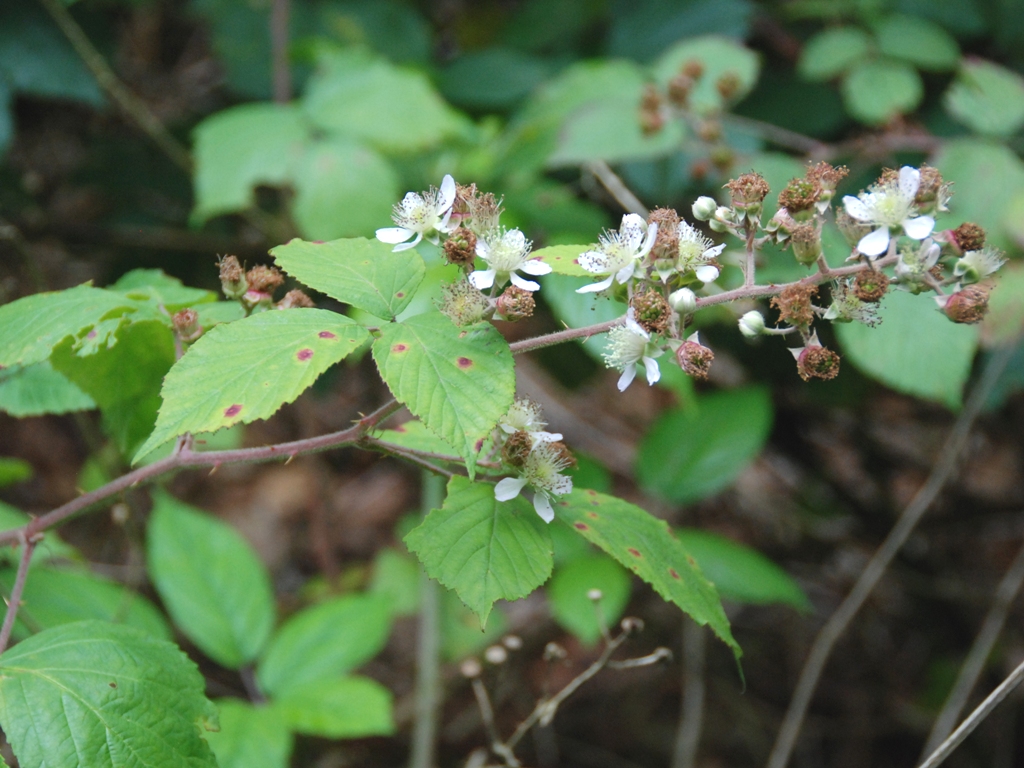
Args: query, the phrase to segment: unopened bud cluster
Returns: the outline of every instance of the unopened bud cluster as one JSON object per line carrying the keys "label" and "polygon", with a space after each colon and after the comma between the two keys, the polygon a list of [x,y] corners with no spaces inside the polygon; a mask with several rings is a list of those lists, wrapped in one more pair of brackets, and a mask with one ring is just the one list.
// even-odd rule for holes
{"label": "unopened bud cluster", "polygon": [[276,267],[260,265],[255,266],[245,271],[235,256],[230,255],[219,258],[219,273],[223,294],[230,300],[236,300],[241,303],[247,314],[273,309],[308,308],[313,307],[314,303],[303,291],[296,289],[288,291],[280,302],[274,303],[274,294],[285,282],[284,275]]}

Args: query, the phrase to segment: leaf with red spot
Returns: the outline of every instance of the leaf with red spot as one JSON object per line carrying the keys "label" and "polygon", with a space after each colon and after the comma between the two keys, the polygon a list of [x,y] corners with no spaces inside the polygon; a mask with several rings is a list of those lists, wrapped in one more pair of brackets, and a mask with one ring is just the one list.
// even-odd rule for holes
{"label": "leaf with red spot", "polygon": [[738,660],[741,655],[741,650],[732,635],[729,623],[714,585],[705,578],[697,564],[670,530],[666,522],[623,500],[590,490],[576,490],[556,504],[556,516],[568,524],[582,536],[606,552],[650,584],[665,599],[674,603],[701,625],[709,625],[716,635],[730,647]]}
{"label": "leaf with red spot", "polygon": [[382,377],[396,397],[433,432],[457,451],[465,459],[471,478],[475,472],[475,458],[479,450],[479,441],[485,439],[511,405],[515,390],[514,366],[510,347],[493,325],[484,323],[458,328],[439,312],[431,312],[383,327],[372,348],[372,354]]}
{"label": "leaf with red spot", "polygon": [[287,310],[263,312],[235,322],[216,326],[203,335],[168,372],[161,391],[162,402],[154,430],[135,457],[135,462],[160,445],[184,433],[212,432],[239,422],[248,423],[271,416],[283,405],[293,401],[328,368],[341,360],[368,340],[368,330],[343,315],[319,309],[296,308]]}
{"label": "leaf with red spot", "polygon": [[553,547],[549,531],[529,502],[519,496],[507,503],[495,500],[493,484],[476,483],[457,475],[448,482],[447,495],[442,508],[431,511],[423,522],[404,538],[408,547],[420,560],[429,575],[456,592],[461,600],[478,615],[484,627],[496,599],[514,600],[524,597],[545,582],[551,574],[553,566]]}
{"label": "leaf with red spot", "polygon": [[367,311],[379,317],[393,320],[409,303],[426,272],[423,260],[413,249],[394,253],[391,245],[363,238],[349,238],[323,242],[313,242],[296,239],[270,250],[280,268],[312,288],[340,301]]}

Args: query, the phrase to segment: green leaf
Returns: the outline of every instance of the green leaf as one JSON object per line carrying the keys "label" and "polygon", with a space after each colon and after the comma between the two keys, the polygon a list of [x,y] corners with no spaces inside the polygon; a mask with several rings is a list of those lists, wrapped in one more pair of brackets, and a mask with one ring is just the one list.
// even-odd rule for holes
{"label": "green leaf", "polygon": [[462,53],[440,71],[439,87],[448,100],[464,108],[483,110],[505,109],[513,106],[527,96],[550,76],[553,67],[547,60],[515,48],[491,46],[480,50]]}
{"label": "green leaf", "polygon": [[377,431],[374,436],[379,439],[393,445],[418,451],[449,455],[456,455],[457,451],[450,445],[429,431],[421,421],[412,420],[392,429]]}
{"label": "green leaf", "polygon": [[216,703],[219,714],[219,731],[205,735],[221,768],[287,768],[293,744],[291,732],[275,707],[266,705],[253,705],[239,699],[220,699]]}
{"label": "green leaf", "polygon": [[524,597],[547,580],[554,564],[550,534],[529,502],[519,496],[508,503],[495,500],[493,485],[473,482],[456,475],[448,483],[447,496],[441,509],[431,511],[422,524],[409,533],[404,540],[411,551],[420,559],[429,575],[450,589],[454,589],[465,604],[478,615],[481,627],[485,627],[494,602],[499,599],[514,600]]}
{"label": "green leaf", "polygon": [[813,81],[832,80],[868,57],[872,49],[872,39],[868,33],[859,27],[845,26],[829,28],[817,33],[807,40],[802,50],[797,69],[800,75],[805,79]]}
{"label": "green leaf", "polygon": [[120,768],[124,766],[178,766],[192,768],[216,768],[216,761],[201,731],[216,725],[216,707],[204,697],[204,682],[196,667],[176,646],[129,627],[96,621],[84,621],[49,629],[24,641],[0,656],[0,724],[22,766],[81,766],[89,768]]}
{"label": "green leaf", "polygon": [[475,471],[475,459],[483,441],[512,404],[515,390],[515,377],[512,355],[507,343],[493,325],[484,323],[458,328],[439,312],[432,312],[384,326],[372,347],[372,354],[382,377],[395,396],[429,428],[462,455],[472,476]]}
{"label": "green leaf", "polygon": [[61,414],[97,408],[95,401],[63,375],[53,369],[49,361],[45,360],[25,367],[16,366],[0,370],[0,410],[18,418],[48,414]]}
{"label": "green leaf", "polygon": [[229,525],[160,492],[156,495],[154,509],[147,532],[147,564],[150,577],[176,625],[208,656],[223,666],[235,669],[255,659],[265,645],[275,621],[275,606],[268,573],[249,544]]}
{"label": "green leaf", "polygon": [[935,22],[921,17],[898,14],[894,14],[885,17],[874,29],[880,51],[887,56],[905,61],[924,71],[947,71],[955,68],[960,58],[959,46],[954,38]]}
{"label": "green leaf", "polygon": [[862,61],[854,66],[842,81],[842,93],[845,105],[850,114],[859,121],[869,125],[880,125],[899,115],[911,112],[920,104],[924,94],[923,84],[917,71],[910,65],[895,60],[883,59]]}
{"label": "green leaf", "polygon": [[1014,344],[1024,331],[1024,265],[1017,260],[1006,265],[999,271],[995,290],[990,294],[988,311],[981,325],[981,340],[984,347]]}
{"label": "green leaf", "polygon": [[587,645],[593,645],[601,636],[601,628],[598,622],[598,609],[588,596],[589,590],[598,589],[602,595],[598,606],[606,626],[614,626],[622,614],[629,600],[631,589],[631,577],[620,565],[610,558],[602,555],[588,555],[573,560],[563,567],[557,568],[545,591],[555,620]]}
{"label": "green leaf", "polygon": [[[545,299],[551,307],[556,319],[563,323],[568,327],[578,328],[624,317],[628,309],[627,305],[609,296],[600,296],[594,293],[578,293],[577,289],[583,285],[592,284],[595,280],[593,276],[582,279],[560,274],[550,274],[540,278]],[[603,363],[603,356],[607,346],[607,334],[599,334],[579,342],[590,355]]]}
{"label": "green leaf", "polygon": [[109,290],[116,291],[136,300],[154,302],[171,314],[185,308],[195,308],[199,305],[217,300],[217,294],[211,291],[184,286],[180,280],[169,275],[158,269],[135,269],[122,276]]}
{"label": "green leaf", "polygon": [[1014,242],[1008,235],[1005,220],[1015,197],[1024,192],[1024,164],[1014,151],[1000,143],[976,139],[960,139],[945,142],[934,160],[934,164],[942,173],[945,180],[953,182],[955,193],[953,204],[957,221],[972,221],[986,229],[986,242],[1004,250],[1016,248]]}
{"label": "green leaf", "polygon": [[713,495],[730,485],[740,473],[760,452],[768,436],[772,420],[772,407],[769,393],[759,387],[718,392],[700,397],[695,406],[668,412],[660,416],[643,440],[638,451],[636,467],[637,477],[642,487],[677,503],[687,503]]}
{"label": "green leaf", "polygon": [[282,186],[290,182],[292,167],[305,150],[309,134],[295,105],[255,103],[230,107],[215,113],[201,122],[193,131],[195,166],[194,180],[195,206],[191,217],[199,224],[218,215],[246,210],[255,204],[254,188],[259,185]]}
{"label": "green leaf", "polygon": [[[735,40],[715,35],[686,39],[667,50],[654,65],[655,80],[663,89],[690,62],[699,62],[703,68],[702,74],[688,95],[688,106],[699,114],[714,114],[723,111],[727,106],[740,100],[752,90],[757,81],[760,71],[760,63],[758,55]],[[716,86],[722,77],[735,78],[735,87],[728,101],[724,99]]]}
{"label": "green leaf", "polygon": [[291,688],[275,702],[274,709],[288,727],[299,733],[335,739],[393,735],[395,731],[391,693],[379,683],[369,678],[354,676],[337,679],[317,679]]}
{"label": "green leaf", "polygon": [[163,379],[175,361],[173,332],[160,321],[146,321],[122,325],[115,333],[116,343],[86,357],[75,355],[69,339],[55,348],[51,360],[53,368],[91,397],[102,411],[104,430],[114,441],[123,455],[130,456],[153,430],[161,403],[160,392]]}
{"label": "green leaf", "polygon": [[216,326],[202,336],[168,372],[161,391],[162,403],[153,433],[135,456],[136,462],[156,447],[183,433],[212,432],[239,422],[246,423],[270,417],[284,404],[292,402],[328,368],[344,358],[367,340],[368,332],[348,318],[326,310],[299,308],[263,312],[233,323]]}
{"label": "green leaf", "polygon": [[[20,631],[16,630],[17,637],[27,637],[26,626],[34,632],[81,620],[92,619],[131,626],[157,638],[168,640],[172,637],[170,629],[160,612],[147,599],[122,585],[84,571],[41,567],[33,567],[25,584],[23,596],[24,605],[19,614]],[[14,582],[14,570],[9,570],[0,574],[0,580],[9,595]]]}
{"label": "green leaf", "polygon": [[222,323],[234,322],[245,317],[245,312],[240,302],[236,301],[217,301],[198,305],[195,309],[198,315],[200,326],[207,330],[216,325]]}
{"label": "green leaf", "polygon": [[318,71],[309,81],[303,103],[305,115],[316,128],[367,143],[385,152],[409,152],[426,149],[463,130],[463,119],[442,100],[424,74],[397,66],[354,50],[333,52],[322,57]]}
{"label": "green leaf", "polygon": [[945,107],[954,118],[978,133],[999,136],[1007,136],[1016,132],[1024,123],[1024,79],[1019,74],[992,62],[974,59],[964,61],[944,98]]}
{"label": "green leaf", "polygon": [[836,325],[836,333],[850,361],[866,374],[900,392],[939,402],[956,411],[962,403],[962,391],[968,377],[977,347],[979,331],[976,326],[955,324],[939,311],[929,295],[916,296],[900,291],[891,291],[884,299],[879,313],[882,323],[876,329],[857,323]]}
{"label": "green leaf", "polygon": [[717,534],[697,529],[683,528],[675,531],[683,546],[697,562],[705,575],[714,585],[724,599],[746,604],[763,604],[780,603],[789,605],[801,611],[809,611],[811,606],[807,596],[794,579],[760,552]]}
{"label": "green leaf", "polygon": [[415,614],[419,608],[422,576],[422,570],[415,559],[392,548],[384,548],[379,551],[374,559],[372,576],[368,588],[370,593],[382,596],[389,600],[391,611],[394,616],[405,616]]}
{"label": "green leaf", "polygon": [[[46,360],[55,346],[69,336],[80,336],[105,318],[117,318],[134,308],[132,302],[114,292],[83,285],[68,290],[30,295],[0,307],[0,327],[5,331],[0,336],[0,366],[28,365]],[[115,329],[121,320],[115,320]]]}
{"label": "green leaf", "polygon": [[409,303],[424,277],[425,267],[423,260],[413,249],[394,253],[391,246],[374,239],[352,238],[323,242],[312,242],[296,239],[270,250],[277,265],[287,273],[314,289],[342,302],[362,309],[382,318],[394,319]]}
{"label": "green leaf", "polygon": [[28,462],[19,458],[0,457],[0,488],[15,484],[31,478],[33,472],[32,465]]}
{"label": "green leaf", "polygon": [[258,667],[258,678],[263,690],[276,697],[284,696],[302,684],[344,675],[374,657],[383,647],[390,633],[392,617],[388,599],[378,595],[351,595],[334,599],[303,610],[291,617],[276,633]]}
{"label": "green leaf", "polygon": [[568,497],[556,502],[556,516],[569,524],[582,536],[599,547],[651,585],[664,599],[674,603],[701,625],[709,625],[716,635],[728,645],[738,660],[742,652],[732,635],[726,616],[714,587],[704,576],[697,565],[664,521],[625,501],[590,490],[574,490]]}
{"label": "green leaf", "polygon": [[594,276],[579,265],[578,258],[583,253],[594,249],[594,244],[588,245],[558,245],[542,248],[533,252],[531,256],[551,266],[554,273],[562,275],[582,277],[586,277],[593,280]]}

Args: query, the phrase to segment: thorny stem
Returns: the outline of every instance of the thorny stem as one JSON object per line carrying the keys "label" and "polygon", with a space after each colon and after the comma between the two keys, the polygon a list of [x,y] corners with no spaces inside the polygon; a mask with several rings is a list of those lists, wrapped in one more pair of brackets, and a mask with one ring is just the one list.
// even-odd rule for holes
{"label": "thorny stem", "polygon": [[29,567],[35,547],[42,538],[42,534],[25,535],[23,532],[19,538],[22,546],[22,551],[15,580],[2,627],[0,627],[0,653],[6,650],[20,605],[22,596],[26,581]]}
{"label": "thorny stem", "polygon": [[986,364],[980,380],[973,390],[963,410],[954,425],[928,479],[904,510],[896,524],[869,562],[847,597],[826,623],[817,636],[802,670],[791,701],[767,764],[768,768],[786,768],[815,689],[833,648],[876,585],[891,562],[951,476],[968,438],[972,427],[984,404],[1015,350],[1016,345],[1011,344],[995,352]]}

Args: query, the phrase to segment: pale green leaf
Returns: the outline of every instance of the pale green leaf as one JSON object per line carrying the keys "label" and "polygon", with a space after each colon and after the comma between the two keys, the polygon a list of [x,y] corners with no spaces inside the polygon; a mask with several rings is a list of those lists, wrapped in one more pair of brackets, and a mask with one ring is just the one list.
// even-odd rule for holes
{"label": "pale green leaf", "polygon": [[263,690],[277,697],[284,696],[300,685],[327,678],[337,678],[369,661],[382,649],[390,633],[392,616],[389,599],[379,595],[353,595],[334,599],[306,609],[294,615],[277,631],[258,667],[258,678]]}
{"label": "pale green leaf", "polygon": [[828,28],[817,33],[807,40],[801,52],[797,70],[804,79],[813,81],[834,79],[863,60],[870,54],[873,46],[871,36],[859,27],[845,26]]}
{"label": "pale green leaf", "polygon": [[217,294],[207,290],[187,287],[178,279],[168,275],[159,269],[135,269],[122,276],[109,290],[116,291],[136,300],[154,302],[171,314],[185,308],[194,308],[199,305],[217,300]]}
{"label": "pale green leaf", "polygon": [[524,597],[543,583],[551,574],[553,559],[551,537],[531,504],[520,496],[508,502],[498,502],[494,496],[494,486],[486,483],[475,483],[456,475],[448,483],[447,496],[441,509],[431,511],[422,524],[409,533],[403,540],[422,562],[428,574],[450,589],[454,589],[465,604],[478,615],[481,627],[485,626],[494,602],[499,599],[514,600]]}
{"label": "pale green leaf", "polygon": [[671,119],[659,130],[650,134],[644,133],[639,116],[639,99],[642,94],[635,92],[585,105],[573,113],[564,124],[558,135],[555,149],[547,160],[548,167],[575,165],[596,161],[612,163],[661,157],[677,151],[684,137],[684,123]]}
{"label": "pale green leaf", "polygon": [[23,459],[6,457],[0,457],[0,488],[15,484],[31,478],[33,472],[32,465]]}
{"label": "pale green leaf", "polygon": [[204,697],[205,682],[195,666],[177,646],[130,627],[96,621],[83,621],[52,628],[24,641],[0,656],[0,724],[22,766],[80,766],[84,768],[145,768],[149,766],[175,766],[181,768],[217,768],[215,759],[202,735],[204,729],[216,726],[216,707]]}
{"label": "pale green leaf", "polygon": [[[24,605],[18,615],[19,626],[15,631],[16,637],[24,637],[33,632],[85,619],[93,619],[135,627],[157,638],[168,640],[172,637],[170,628],[161,613],[144,597],[121,585],[85,571],[34,566],[25,584],[23,596]],[[0,572],[0,581],[9,595],[14,581],[14,570]]]}
{"label": "pale green leaf", "polygon": [[240,105],[221,110],[202,121],[193,131],[195,166],[194,182],[195,204],[192,216],[199,223],[218,215],[246,210],[255,204],[254,189],[257,185],[284,186],[292,180],[292,168],[305,149],[309,134],[295,105],[253,103]]}
{"label": "pale green leaf", "polygon": [[[628,309],[627,305],[607,295],[601,295],[591,292],[578,294],[577,289],[597,281],[595,277],[589,277],[585,279],[555,273],[540,277],[544,298],[551,307],[556,318],[567,327],[579,328],[624,317]],[[578,341],[593,358],[604,363],[603,358],[607,345],[607,334],[600,334]]]}
{"label": "pale green leaf", "polygon": [[245,312],[240,302],[236,301],[217,301],[198,305],[195,309],[198,315],[198,321],[201,327],[208,330],[215,325],[222,323],[234,322],[245,317]]}
{"label": "pale green leaf", "polygon": [[582,254],[595,248],[594,244],[588,245],[558,245],[542,248],[533,252],[531,256],[551,266],[554,273],[563,275],[588,277],[594,280],[594,275],[581,267],[578,262],[578,257]]}
{"label": "pale green leaf", "polygon": [[374,680],[365,677],[353,676],[336,679],[316,679],[291,688],[274,703],[274,710],[286,725],[298,733],[335,739],[393,735],[395,728],[390,691]]}
{"label": "pale green leaf", "polygon": [[342,302],[367,311],[378,317],[393,319],[408,305],[424,277],[425,267],[423,260],[414,250],[392,252],[392,246],[373,239],[351,238],[324,242],[312,242],[296,239],[270,250],[277,265],[287,273],[314,289]]}
{"label": "pale green leaf", "polygon": [[94,400],[60,373],[54,370],[48,360],[23,367],[17,366],[0,370],[0,410],[18,418],[48,414],[61,414],[97,408]]}
{"label": "pale green leaf", "polygon": [[275,707],[266,705],[254,705],[238,699],[220,699],[216,703],[219,714],[219,731],[207,734],[206,738],[215,754],[219,768],[287,768],[293,744],[291,732]]}
{"label": "pale green leaf", "polygon": [[466,461],[471,475],[475,472],[475,459],[483,441],[512,404],[515,390],[515,377],[512,355],[507,343],[493,325],[484,323],[458,328],[439,312],[432,312],[382,327],[380,338],[373,341],[372,354],[382,377],[396,397],[429,428],[458,451]]}
{"label": "pale green leaf", "polygon": [[850,114],[859,121],[869,125],[881,125],[896,117],[913,111],[920,103],[925,92],[920,76],[913,67],[905,63],[889,59],[863,61],[855,65],[842,81],[842,93],[845,105]]}
{"label": "pale green leaf", "polygon": [[453,447],[429,431],[421,421],[412,420],[392,429],[377,431],[374,436],[388,444],[417,451],[454,456],[459,454]]}
{"label": "pale green leaf", "polygon": [[0,337],[0,366],[27,365],[45,360],[58,343],[69,336],[79,337],[105,318],[117,318],[135,308],[132,302],[120,294],[86,285],[82,285],[68,290],[30,295],[0,307],[0,328],[4,329]]}
{"label": "pale green leaf", "polygon": [[[589,554],[575,559],[557,569],[545,590],[555,620],[587,645],[593,645],[601,636],[601,626],[598,620],[598,611],[607,626],[615,626],[628,603],[631,591],[631,577],[618,563],[606,556]],[[600,590],[601,596],[597,606],[588,594],[595,589]]]}
{"label": "pale green leaf", "polygon": [[758,551],[717,534],[697,529],[683,528],[675,532],[685,548],[696,560],[705,576],[711,581],[724,599],[747,604],[763,604],[780,603],[789,605],[801,611],[810,611],[810,603],[805,593],[793,578],[782,569]]}
{"label": "pale green leaf", "polygon": [[929,295],[916,296],[900,291],[891,291],[884,299],[879,313],[882,323],[874,329],[859,323],[836,325],[836,332],[847,358],[864,373],[900,392],[939,402],[954,410],[962,405],[962,391],[969,374],[978,343],[979,329],[975,326],[955,324],[944,315]]}
{"label": "pale green leaf", "polygon": [[195,342],[167,374],[161,391],[162,403],[153,433],[135,456],[136,462],[152,450],[180,434],[214,431],[240,422],[247,423],[270,417],[284,404],[292,402],[326,370],[363,344],[369,338],[366,329],[340,314],[318,309],[299,308],[263,312],[235,322],[214,327]]}
{"label": "pale green leaf", "polygon": [[414,615],[419,608],[421,587],[423,576],[421,568],[415,559],[392,548],[388,547],[378,551],[373,564],[373,571],[368,588],[370,593],[384,597],[389,601],[391,611],[394,616]]}
{"label": "pale green leaf", "polygon": [[255,659],[267,641],[275,620],[275,606],[268,573],[251,546],[229,525],[160,492],[156,495],[154,509],[147,531],[147,564],[150,577],[176,625],[207,655],[223,666],[237,668]]}
{"label": "pale green leaf", "polygon": [[935,22],[925,18],[900,14],[894,14],[884,17],[874,30],[879,49],[885,55],[908,62],[919,69],[930,71],[947,71],[955,68],[960,58],[960,51],[957,42],[948,32]]}
{"label": "pale green leaf", "polygon": [[[654,76],[659,85],[664,88],[689,62],[699,62],[702,67],[702,74],[689,93],[688,107],[700,114],[713,114],[723,111],[727,106],[740,100],[752,90],[760,74],[760,62],[758,54],[733,39],[715,35],[706,35],[699,37],[686,39],[666,51],[654,64]],[[724,99],[716,86],[724,76],[734,80],[735,86],[729,99]]]}
{"label": "pale green leaf", "polygon": [[678,503],[692,502],[715,494],[730,485],[744,468],[759,454],[768,436],[772,421],[772,407],[769,392],[759,388],[720,391],[702,396],[693,404],[684,409],[670,411],[661,415],[644,438],[638,450],[636,468],[638,480],[643,487],[663,497]]}
{"label": "pale green leaf", "polygon": [[398,178],[391,165],[375,151],[364,145],[342,138],[316,141],[309,146],[297,163],[294,175],[296,194],[292,207],[292,213],[302,235],[307,238],[323,240],[372,234],[381,223],[388,221],[394,204],[400,195]]}
{"label": "pale green leaf", "polygon": [[1024,79],[1019,74],[992,62],[969,58],[963,62],[954,81],[945,95],[945,107],[955,119],[979,133],[998,136],[1007,136],[1016,132],[1024,123]]}
{"label": "pale green leaf", "polygon": [[585,538],[599,547],[651,585],[666,600],[673,602],[700,625],[709,625],[716,635],[729,646],[738,660],[742,652],[731,634],[729,623],[715,589],[664,521],[625,501],[590,490],[574,490],[571,495],[557,502],[555,507],[558,518],[568,523]]}

